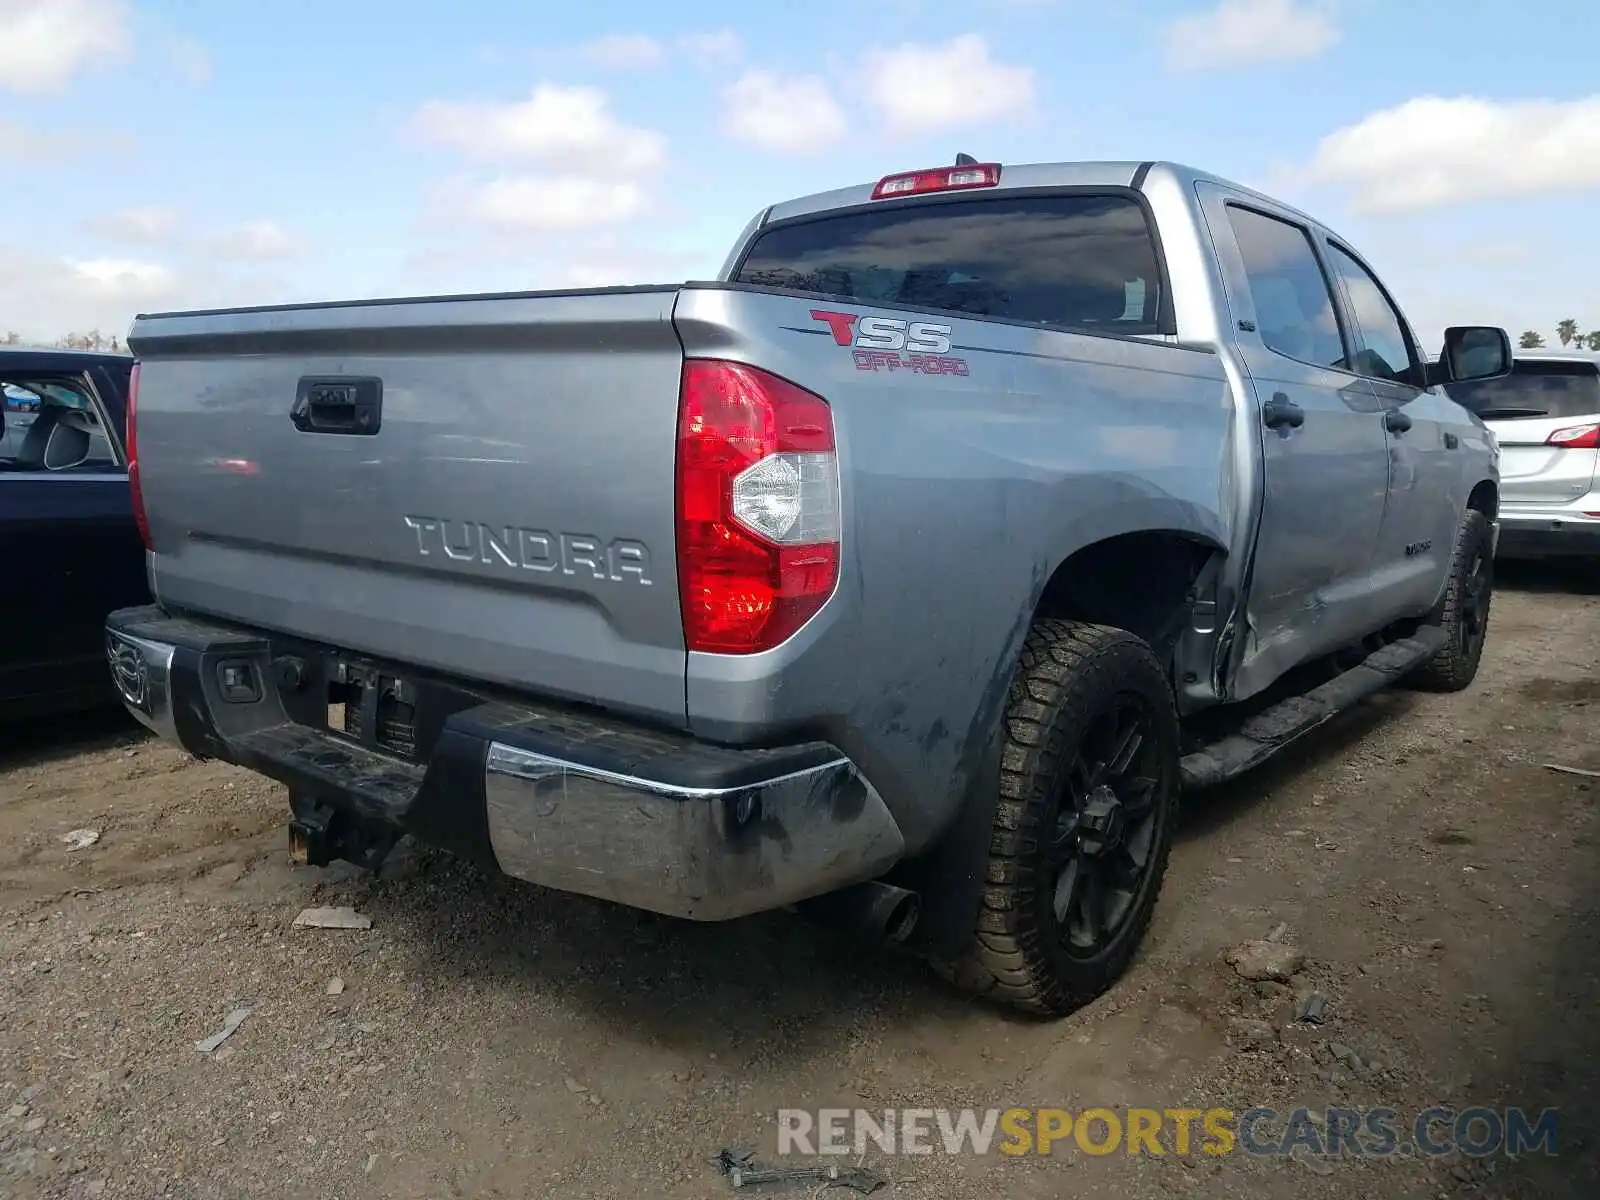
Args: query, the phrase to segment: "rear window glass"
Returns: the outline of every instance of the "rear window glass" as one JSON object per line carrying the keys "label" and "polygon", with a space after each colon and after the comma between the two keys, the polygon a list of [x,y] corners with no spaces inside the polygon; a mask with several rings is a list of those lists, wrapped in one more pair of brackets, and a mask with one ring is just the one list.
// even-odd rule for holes
{"label": "rear window glass", "polygon": [[759,237],[737,275],[737,282],[838,297],[883,307],[916,306],[1042,325],[1085,327],[1121,334],[1156,332],[1160,292],[1158,258],[1142,207],[1129,196],[1074,195],[1019,197],[994,196],[844,213],[774,227]]}
{"label": "rear window glass", "polygon": [[1500,378],[1446,385],[1446,390],[1452,399],[1485,419],[1562,418],[1600,414],[1600,364],[1553,362],[1524,359],[1515,362],[1511,373]]}

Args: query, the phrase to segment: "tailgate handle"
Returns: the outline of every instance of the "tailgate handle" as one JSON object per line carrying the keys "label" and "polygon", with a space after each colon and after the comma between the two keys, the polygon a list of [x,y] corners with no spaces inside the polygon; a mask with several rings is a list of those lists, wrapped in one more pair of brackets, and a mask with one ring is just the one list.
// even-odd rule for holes
{"label": "tailgate handle", "polygon": [[303,377],[299,381],[290,417],[298,430],[310,433],[350,435],[375,435],[381,426],[382,381],[375,377]]}

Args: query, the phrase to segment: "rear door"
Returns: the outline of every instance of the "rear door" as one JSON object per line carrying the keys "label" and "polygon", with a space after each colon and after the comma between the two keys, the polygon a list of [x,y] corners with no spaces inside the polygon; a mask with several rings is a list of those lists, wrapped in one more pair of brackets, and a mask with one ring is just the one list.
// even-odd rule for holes
{"label": "rear door", "polygon": [[1198,189],[1223,272],[1239,352],[1253,380],[1258,404],[1265,488],[1248,604],[1253,641],[1240,668],[1240,698],[1299,663],[1354,642],[1383,622],[1373,617],[1372,550],[1379,532],[1388,486],[1388,460],[1380,405],[1368,380],[1348,368],[1349,355],[1330,280],[1315,250],[1312,232],[1304,225],[1217,186],[1205,183]]}
{"label": "rear door", "polygon": [[1518,358],[1510,375],[1497,379],[1449,385],[1447,391],[1451,398],[1483,419],[1501,445],[1501,506],[1528,507],[1567,505],[1593,491],[1600,455],[1600,359],[1529,357]]}

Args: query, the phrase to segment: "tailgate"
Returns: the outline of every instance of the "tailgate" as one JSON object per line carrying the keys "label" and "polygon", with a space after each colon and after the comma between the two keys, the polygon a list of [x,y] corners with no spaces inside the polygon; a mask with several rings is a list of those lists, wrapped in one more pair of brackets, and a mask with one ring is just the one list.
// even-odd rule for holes
{"label": "tailgate", "polygon": [[[162,604],[300,636],[381,658],[683,723],[685,661],[674,561],[674,473],[681,349],[670,319],[675,288],[329,305],[140,317],[128,341],[142,365],[137,424],[141,482],[154,544],[153,577]],[[376,432],[352,419],[357,410],[373,414]]]}

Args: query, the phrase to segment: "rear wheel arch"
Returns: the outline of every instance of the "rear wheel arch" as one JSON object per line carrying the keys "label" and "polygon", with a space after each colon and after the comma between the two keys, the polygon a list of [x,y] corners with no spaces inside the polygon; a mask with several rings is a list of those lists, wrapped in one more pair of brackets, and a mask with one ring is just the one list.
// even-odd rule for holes
{"label": "rear wheel arch", "polygon": [[1126,630],[1146,642],[1163,662],[1168,664],[1196,601],[1195,587],[1207,573],[1207,567],[1226,556],[1222,547],[1208,538],[1186,531],[1157,529],[1118,534],[1083,546],[1062,559],[1052,571],[1037,599],[1032,618],[1083,622]]}
{"label": "rear wheel arch", "polygon": [[[1026,642],[1041,622],[1064,622],[1126,632],[1148,645],[1173,683],[1174,654],[1197,601],[1211,595],[1212,579],[1227,553],[1216,540],[1190,530],[1154,528],[1121,532],[1079,547],[1061,557],[1037,589],[1032,609],[1019,613],[968,740],[977,752],[954,821],[925,851],[899,869],[894,880],[923,893],[922,916],[913,939],[922,952],[948,961],[966,951],[975,913],[981,905],[994,819],[1000,803],[999,786],[1007,700],[1022,671]],[[1222,628],[1228,614],[1217,613],[1217,628]]]}
{"label": "rear wheel arch", "polygon": [[1467,501],[1468,508],[1482,513],[1492,523],[1497,520],[1498,513],[1499,495],[1497,483],[1489,478],[1480,481],[1472,488]]}

